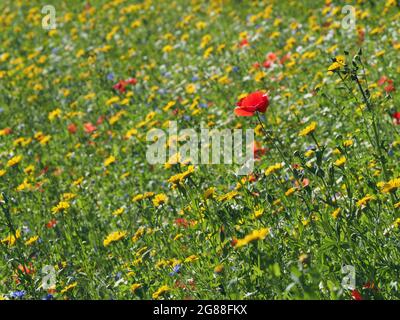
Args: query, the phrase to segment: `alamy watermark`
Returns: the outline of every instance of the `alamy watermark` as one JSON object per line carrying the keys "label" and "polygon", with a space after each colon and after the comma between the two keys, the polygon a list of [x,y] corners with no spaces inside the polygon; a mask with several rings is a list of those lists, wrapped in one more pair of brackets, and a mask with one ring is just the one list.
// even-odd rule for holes
{"label": "alamy watermark", "polygon": [[42,19],[42,28],[45,30],[53,30],[57,28],[56,21],[56,10],[54,6],[52,5],[44,5],[41,11],[42,14],[46,14],[45,15]]}
{"label": "alamy watermark", "polygon": [[244,130],[240,129],[211,129],[207,128],[202,125],[199,133],[195,129],[189,128],[178,130],[177,121],[169,121],[169,125],[168,130],[156,129],[151,129],[147,134],[146,138],[147,142],[151,142],[147,149],[146,155],[147,161],[151,164],[163,164],[167,163],[174,164],[180,162],[176,154],[180,155],[180,160],[187,161],[193,164],[216,164],[239,165],[239,169],[235,171],[237,175],[247,175],[253,172],[254,164],[254,129],[248,129]]}
{"label": "alamy watermark", "polygon": [[341,24],[342,28],[348,31],[352,31],[355,30],[356,24],[356,10],[354,6],[349,5],[344,5],[341,12],[346,16],[342,19]]}
{"label": "alamy watermark", "polygon": [[351,265],[343,265],[341,269],[342,274],[346,274],[342,279],[341,286],[342,284],[342,288],[350,290],[352,290],[356,289],[356,274],[355,267]]}

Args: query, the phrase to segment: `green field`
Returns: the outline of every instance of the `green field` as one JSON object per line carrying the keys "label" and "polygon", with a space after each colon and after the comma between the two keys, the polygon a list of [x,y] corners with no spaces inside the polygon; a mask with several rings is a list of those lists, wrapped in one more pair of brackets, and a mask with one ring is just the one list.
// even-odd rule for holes
{"label": "green field", "polygon": [[[2,0],[0,8],[0,299],[400,299],[400,100],[397,88],[400,78],[400,5],[395,0],[379,1],[267,1],[130,1],[126,0],[58,1]],[[151,142],[146,137],[152,129],[167,130],[173,120],[180,129],[250,129],[254,134],[255,167],[247,175],[236,175],[239,164],[207,164],[181,154],[169,154],[165,163],[151,164],[146,155]],[[162,145],[185,144],[180,134],[166,138]],[[41,12],[44,5],[54,5],[54,22],[49,11]],[[353,5],[355,19],[343,8],[347,3]]]}

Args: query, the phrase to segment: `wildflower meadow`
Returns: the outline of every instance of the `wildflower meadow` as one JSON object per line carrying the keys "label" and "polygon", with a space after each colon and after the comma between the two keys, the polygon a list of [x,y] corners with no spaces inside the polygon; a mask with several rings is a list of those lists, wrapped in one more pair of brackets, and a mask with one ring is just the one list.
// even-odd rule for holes
{"label": "wildflower meadow", "polygon": [[400,98],[398,92],[400,77],[400,2],[395,0],[315,0],[206,1],[198,0],[144,1],[117,0],[55,1],[45,0],[1,0],[0,11],[0,300],[27,299],[79,300],[83,299],[120,300],[230,299],[243,300],[296,299],[351,300],[400,299]]}

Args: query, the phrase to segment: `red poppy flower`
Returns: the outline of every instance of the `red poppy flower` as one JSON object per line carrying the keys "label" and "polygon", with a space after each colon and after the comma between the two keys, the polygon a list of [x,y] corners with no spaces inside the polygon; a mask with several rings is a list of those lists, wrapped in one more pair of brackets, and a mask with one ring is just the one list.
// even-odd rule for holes
{"label": "red poppy flower", "polygon": [[275,53],[271,52],[269,54],[268,52],[267,58],[268,60],[273,62],[277,60],[277,55]]}
{"label": "red poppy flower", "polygon": [[181,226],[186,228],[188,227],[188,223],[186,219],[182,218],[177,218],[176,220],[175,218],[175,223],[177,226]]}
{"label": "red poppy flower", "polygon": [[54,227],[57,223],[57,220],[55,219],[51,219],[46,225],[47,228],[50,229]]}
{"label": "red poppy flower", "polygon": [[85,132],[90,134],[90,133],[94,132],[97,128],[91,123],[89,122],[84,124],[84,128]]}
{"label": "red poppy flower", "polygon": [[394,120],[394,122],[396,125],[400,125],[400,112],[395,112],[392,116]]}
{"label": "red poppy flower", "polygon": [[246,38],[242,40],[239,45],[241,47],[248,46],[249,44],[248,40]]}
{"label": "red poppy flower", "polygon": [[256,92],[250,93],[249,95],[243,98],[237,103],[237,107],[234,111],[236,115],[241,116],[253,116],[256,111],[263,113],[265,113],[268,107],[269,103],[269,100],[268,95],[262,92],[258,91]]}
{"label": "red poppy flower", "polygon": [[389,79],[385,76],[383,76],[378,80],[377,84],[380,86],[381,86]]}
{"label": "red poppy flower", "polygon": [[259,160],[261,157],[261,156],[265,155],[265,154],[267,150],[266,148],[263,148],[259,142],[255,141],[253,145],[253,150],[254,158],[255,160]]}
{"label": "red poppy flower", "polygon": [[137,83],[137,80],[134,78],[130,78],[126,80],[121,80],[116,84],[113,87],[113,88],[121,93],[125,93],[126,89],[126,87],[128,84],[133,85]]}
{"label": "red poppy flower", "polygon": [[363,300],[361,295],[359,291],[356,289],[355,289],[351,291],[351,295],[354,300]]}
{"label": "red poppy flower", "polygon": [[270,60],[265,60],[263,64],[263,67],[267,69],[269,69],[272,65],[272,61]]}
{"label": "red poppy flower", "polygon": [[77,130],[77,126],[73,123],[69,124],[67,128],[69,132],[69,133],[74,134],[75,134]]}
{"label": "red poppy flower", "polygon": [[395,91],[395,86],[394,88],[393,82],[394,81],[390,80],[392,82],[388,84],[384,89],[387,93],[389,93],[393,91]]}
{"label": "red poppy flower", "polygon": [[290,54],[288,54],[290,53],[286,54],[280,59],[280,63],[283,65],[286,61],[290,59]]}

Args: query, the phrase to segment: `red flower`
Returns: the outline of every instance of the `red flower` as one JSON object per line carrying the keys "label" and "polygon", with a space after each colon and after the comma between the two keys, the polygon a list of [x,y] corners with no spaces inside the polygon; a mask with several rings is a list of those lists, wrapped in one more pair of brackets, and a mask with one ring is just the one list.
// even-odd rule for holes
{"label": "red flower", "polygon": [[265,60],[263,64],[263,67],[267,69],[271,67],[272,63],[272,61],[270,60]]}
{"label": "red flower", "polygon": [[394,120],[394,122],[396,125],[400,125],[400,112],[395,112],[392,116]]}
{"label": "red flower", "polygon": [[361,295],[359,291],[356,289],[355,289],[351,291],[351,295],[354,300],[363,300]]}
{"label": "red flower", "polygon": [[50,229],[54,227],[57,223],[57,220],[55,219],[51,219],[46,225],[47,228]]}
{"label": "red flower", "polygon": [[239,45],[241,47],[248,46],[249,44],[248,40],[246,38],[242,40]]}
{"label": "red flower", "polygon": [[97,128],[91,123],[89,122],[84,124],[84,128],[85,132],[90,134],[90,133],[94,132]]}
{"label": "red flower", "polygon": [[276,61],[278,57],[277,56],[275,53],[272,52],[268,53],[267,58],[267,59],[272,62]]}
{"label": "red flower", "polygon": [[389,79],[385,76],[383,76],[378,80],[377,84],[380,86],[381,86]]}
{"label": "red flower", "polygon": [[130,78],[126,80],[121,80],[116,84],[113,86],[113,90],[114,89],[120,92],[120,93],[124,93],[126,91],[126,87],[128,84],[133,85],[137,83],[137,80],[134,78]]}
{"label": "red flower", "polygon": [[74,134],[75,134],[77,130],[77,126],[73,123],[69,124],[67,128],[69,132],[69,133]]}
{"label": "red flower", "polygon": [[[395,86],[394,88],[393,82],[389,83],[384,89],[387,93],[389,93],[393,91],[395,91]],[[392,81],[391,79],[390,81]]]}
{"label": "red flower", "polygon": [[255,160],[259,160],[261,157],[261,156],[265,155],[265,154],[267,150],[266,148],[263,148],[259,142],[255,141],[253,145],[253,150],[254,158]]}
{"label": "red flower", "polygon": [[186,219],[182,218],[177,218],[176,220],[175,218],[175,223],[177,226],[181,226],[185,228],[189,227],[188,226],[188,221]]}
{"label": "red flower", "polygon": [[234,111],[236,115],[241,116],[253,116],[256,111],[263,113],[265,113],[267,109],[269,104],[269,100],[267,94],[266,94],[262,92],[258,91],[256,92],[250,93],[249,95],[243,98],[237,103],[237,107]]}

